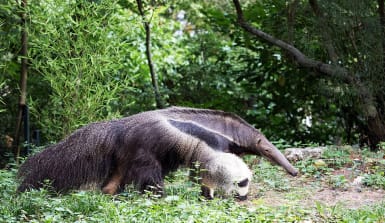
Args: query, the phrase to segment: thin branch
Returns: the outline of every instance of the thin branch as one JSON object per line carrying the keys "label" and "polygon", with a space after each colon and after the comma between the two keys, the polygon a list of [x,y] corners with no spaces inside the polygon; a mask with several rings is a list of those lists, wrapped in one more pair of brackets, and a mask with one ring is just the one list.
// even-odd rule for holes
{"label": "thin branch", "polygon": [[143,9],[143,5],[141,0],[137,0],[138,9],[143,21],[144,29],[145,27],[146,37],[146,55],[150,72],[151,76],[152,84],[155,96],[155,99],[157,108],[162,108],[164,107],[159,91],[158,82],[158,78],[154,68],[154,65],[152,60],[151,45],[151,34],[150,23],[146,20],[145,15]]}
{"label": "thin branch", "polygon": [[382,36],[382,51],[383,65],[383,70],[385,70],[385,11],[384,0],[378,0],[378,11],[380,19],[380,23]]}
{"label": "thin branch", "polygon": [[15,130],[15,144],[14,153],[15,159],[17,162],[20,155],[20,146],[19,148],[20,140],[20,132],[24,107],[26,106],[27,84],[28,61],[27,59],[28,53],[28,36],[26,24],[27,15],[26,12],[27,4],[27,0],[22,0],[21,2],[22,12],[20,16],[21,18],[21,24],[22,28],[21,35],[21,44],[22,46],[20,54],[21,58],[21,63],[20,84],[20,88],[19,109],[17,118],[17,122]]}

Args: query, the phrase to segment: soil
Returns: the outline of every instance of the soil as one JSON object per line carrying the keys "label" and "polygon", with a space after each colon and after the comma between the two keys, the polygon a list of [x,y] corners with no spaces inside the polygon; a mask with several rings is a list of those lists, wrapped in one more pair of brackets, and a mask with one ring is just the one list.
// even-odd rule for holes
{"label": "soil", "polygon": [[[345,187],[338,188],[334,188],[322,179],[309,178],[308,176],[302,176],[296,177],[286,176],[289,180],[290,184],[289,189],[285,191],[280,191],[266,188],[266,186],[256,184],[251,186],[250,191],[250,196],[248,201],[243,202],[247,205],[252,205],[261,204],[272,207],[287,206],[303,206],[307,207],[316,206],[317,203],[329,206],[341,205],[346,208],[353,209],[361,208],[361,207],[378,203],[385,202],[385,190],[366,187],[359,183],[354,182],[355,179],[350,178]],[[350,174],[348,169],[342,169],[331,173],[335,175],[348,175]]]}

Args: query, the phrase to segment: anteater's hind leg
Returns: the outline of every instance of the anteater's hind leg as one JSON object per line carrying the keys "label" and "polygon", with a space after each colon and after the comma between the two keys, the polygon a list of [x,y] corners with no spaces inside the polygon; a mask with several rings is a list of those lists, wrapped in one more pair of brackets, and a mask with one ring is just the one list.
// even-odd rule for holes
{"label": "anteater's hind leg", "polygon": [[130,184],[132,183],[137,186],[137,189],[142,192],[149,191],[153,192],[154,194],[158,194],[163,195],[163,187],[164,185],[162,168],[158,160],[150,154],[140,156],[126,164],[121,164],[124,162],[117,163],[116,167],[112,171],[112,173],[102,188],[102,192],[108,194],[114,194],[118,193],[123,190],[126,184]]}
{"label": "anteater's hind leg", "polygon": [[108,180],[102,188],[102,192],[106,194],[110,194],[113,195],[117,193],[121,190],[122,190],[121,186],[122,184],[123,174],[120,166],[117,166]]}

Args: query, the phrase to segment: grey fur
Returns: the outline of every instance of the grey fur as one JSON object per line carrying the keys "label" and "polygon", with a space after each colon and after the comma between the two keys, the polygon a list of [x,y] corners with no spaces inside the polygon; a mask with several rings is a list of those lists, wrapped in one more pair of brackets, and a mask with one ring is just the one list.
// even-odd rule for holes
{"label": "grey fur", "polygon": [[[182,165],[190,166],[196,162],[208,165],[215,158],[216,150],[241,154],[245,153],[256,154],[264,154],[260,150],[261,145],[268,145],[276,152],[262,134],[236,115],[220,111],[177,107],[172,107],[167,109],[150,111],[141,113],[121,119],[90,124],[79,129],[62,141],[28,158],[20,168],[19,175],[21,182],[18,190],[23,191],[30,188],[40,188],[45,179],[51,180],[53,189],[62,192],[73,189],[86,188],[90,185],[95,185],[103,190],[103,192],[113,194],[124,188],[126,184],[134,183],[141,191],[149,187],[162,188],[164,176]],[[192,133],[187,131],[192,126],[197,128]],[[210,138],[215,140],[210,142]]]}

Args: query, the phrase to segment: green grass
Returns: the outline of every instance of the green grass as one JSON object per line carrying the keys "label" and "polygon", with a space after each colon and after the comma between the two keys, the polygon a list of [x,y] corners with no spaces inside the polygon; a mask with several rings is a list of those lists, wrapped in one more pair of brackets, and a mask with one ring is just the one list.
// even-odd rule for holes
{"label": "green grass", "polygon": [[[349,209],[342,205],[328,206],[317,202],[313,205],[309,205],[299,202],[309,193],[305,187],[296,186],[295,182],[309,180],[308,184],[321,184],[322,179],[330,184],[338,185],[346,183],[346,179],[340,176],[330,177],[330,169],[347,165],[350,161],[345,153],[339,151],[334,153],[341,156],[341,160],[335,160],[322,170],[310,170],[313,162],[309,161],[297,163],[297,167],[308,171],[300,178],[293,178],[284,173],[281,168],[271,165],[264,161],[251,165],[254,172],[254,182],[257,186],[252,193],[248,201],[240,203],[231,198],[217,198],[208,202],[200,196],[200,186],[188,181],[187,171],[181,170],[166,178],[166,192],[167,196],[160,198],[147,194],[143,195],[130,188],[120,195],[114,196],[104,195],[97,191],[77,191],[63,195],[52,195],[47,190],[32,191],[19,194],[15,192],[17,185],[15,178],[16,169],[0,170],[0,222],[144,222],[279,222],[385,222],[385,201],[369,206],[364,206],[354,209]],[[271,190],[279,197],[292,201],[273,206],[263,201],[263,193]],[[330,150],[324,160],[340,159]],[[380,187],[383,181],[376,178],[371,186]],[[381,173],[374,172],[366,176],[381,177]],[[251,163],[252,158],[246,157],[247,162]]]}
{"label": "green grass", "polygon": [[[303,213],[298,213],[291,208],[286,207],[274,212],[270,209],[265,207],[248,207],[237,203],[232,199],[215,199],[211,201],[206,201],[199,196],[199,186],[188,183],[184,183],[180,182],[178,186],[172,184],[167,190],[168,196],[164,198],[155,198],[149,195],[141,195],[131,189],[119,196],[110,196],[101,194],[97,192],[75,192],[65,195],[52,196],[44,190],[27,192],[18,195],[14,192],[16,185],[11,180],[6,183],[2,182],[1,185],[4,190],[1,196],[2,203],[0,207],[0,222],[21,222],[25,221],[32,222],[247,222],[264,221],[276,219],[289,219],[294,220],[303,218]],[[1,173],[2,178],[12,179],[13,175],[3,171]]]}

